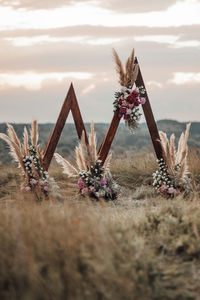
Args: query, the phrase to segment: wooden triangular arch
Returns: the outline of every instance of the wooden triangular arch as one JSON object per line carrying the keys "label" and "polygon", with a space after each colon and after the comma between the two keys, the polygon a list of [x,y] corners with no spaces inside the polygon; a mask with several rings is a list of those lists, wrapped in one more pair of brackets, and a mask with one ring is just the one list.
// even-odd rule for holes
{"label": "wooden triangular arch", "polygon": [[[148,95],[145,86],[143,78],[141,72],[139,64],[137,58],[135,58],[135,63],[138,64],[139,70],[137,78],[135,83],[137,87],[143,86],[145,88],[145,92],[144,96],[146,99],[146,103],[142,106],[144,114],[149,131],[152,141],[157,158],[159,159],[163,157],[162,150],[160,142],[160,138],[157,127],[151,107]],[[120,118],[119,118],[114,115],[109,128],[101,144],[98,152],[99,158],[103,162],[104,162],[107,156],[111,146],[113,140],[120,122]]]}
{"label": "wooden triangular arch", "polygon": [[[50,137],[46,148],[44,154],[43,162],[45,170],[48,170],[50,164],[60,137],[67,118],[71,109],[77,132],[80,140],[83,130],[85,132],[86,142],[88,145],[88,139],[85,127],[82,118],[76,97],[72,83],[68,92],[62,107],[60,114],[56,123],[53,131]],[[148,128],[152,141],[157,158],[159,159],[163,157],[162,148],[160,142],[160,138],[157,127],[151,107],[147,92],[145,86],[141,72],[137,58],[136,57],[134,62],[138,64],[139,70],[137,78],[135,83],[138,88],[142,86],[145,88],[145,92],[146,104],[142,105],[144,114]],[[98,152],[99,158],[103,163],[107,156],[120,122],[120,118],[119,118],[114,115],[110,125],[106,134],[100,146]]]}
{"label": "wooden triangular arch", "polygon": [[71,110],[72,114],[75,124],[79,139],[80,139],[83,131],[85,132],[86,143],[88,143],[88,140],[86,131],[82,118],[77,100],[73,86],[72,82],[69,90],[65,99],[58,118],[52,133],[49,139],[46,147],[44,153],[43,161],[43,165],[45,170],[48,170],[56,148],[59,140],[70,110]]}

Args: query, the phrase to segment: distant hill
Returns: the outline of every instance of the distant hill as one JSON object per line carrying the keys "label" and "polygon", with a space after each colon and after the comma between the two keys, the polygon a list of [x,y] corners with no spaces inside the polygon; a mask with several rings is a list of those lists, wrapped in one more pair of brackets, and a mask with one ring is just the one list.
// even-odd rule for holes
{"label": "distant hill", "polygon": [[[120,125],[113,143],[112,148],[116,154],[122,154],[128,151],[136,152],[140,151],[144,151],[146,147],[152,148],[152,145],[148,130],[146,123],[142,123],[139,129],[137,129],[134,135],[130,134],[127,128],[126,128],[123,123]],[[74,149],[78,142],[76,130],[74,124],[66,124],[63,131],[62,135],[57,148],[57,152],[61,153],[62,155],[71,156]],[[185,130],[186,124],[185,122],[183,123],[172,120],[161,120],[157,122],[158,129],[164,131],[169,135],[174,132],[177,138],[180,136],[181,132]],[[200,122],[193,122],[191,126],[189,141],[189,145],[192,147],[200,147]],[[48,123],[46,124],[39,124],[39,133],[40,137],[39,141],[43,150],[53,129],[54,124]],[[0,161],[4,163],[10,163],[10,157],[8,151],[7,152],[8,147],[4,141],[0,140]],[[109,124],[103,123],[95,123],[95,129],[97,134],[97,138],[99,143],[101,142],[108,128]],[[19,137],[22,138],[23,130],[25,125],[30,129],[30,124],[12,124],[14,127]],[[6,129],[7,127],[5,123],[0,123],[0,133],[6,133]],[[90,124],[86,124],[86,129],[89,133]]]}

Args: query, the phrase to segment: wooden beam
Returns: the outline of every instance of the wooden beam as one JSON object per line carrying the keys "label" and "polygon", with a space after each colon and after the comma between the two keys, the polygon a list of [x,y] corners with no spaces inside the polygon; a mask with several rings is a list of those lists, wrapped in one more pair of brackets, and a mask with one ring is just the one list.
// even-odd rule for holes
{"label": "wooden beam", "polygon": [[72,115],[74,120],[78,135],[79,139],[81,139],[81,137],[83,130],[85,133],[85,137],[87,145],[88,143],[88,139],[85,127],[82,118],[77,100],[73,86],[72,82],[69,89],[69,90],[65,99],[58,118],[52,133],[48,141],[46,148],[44,152],[43,162],[43,166],[45,170],[48,170],[56,148],[62,132],[68,116],[68,115],[71,109]]}
{"label": "wooden beam", "polygon": [[72,113],[76,128],[78,135],[80,141],[82,134],[83,130],[85,133],[85,140],[88,145],[88,138],[86,130],[82,118],[79,107],[75,93],[73,86],[72,84],[71,102],[71,109]]}
{"label": "wooden beam", "polygon": [[109,128],[105,137],[100,147],[98,153],[100,161],[101,159],[103,164],[104,163],[106,159],[110,149],[112,143],[119,125],[120,121],[120,118],[114,115]]}
{"label": "wooden beam", "polygon": [[[159,141],[160,141],[160,138],[156,123],[154,117],[151,107],[149,99],[145,86],[141,71],[139,66],[139,71],[138,76],[135,83],[137,87],[143,86],[144,87],[146,92],[145,93],[144,97],[146,98],[146,103],[143,105],[142,106],[146,121],[151,138],[154,148],[156,155],[158,159],[163,158],[163,155],[161,145]],[[135,63],[138,63],[138,61],[136,57],[135,59]]]}

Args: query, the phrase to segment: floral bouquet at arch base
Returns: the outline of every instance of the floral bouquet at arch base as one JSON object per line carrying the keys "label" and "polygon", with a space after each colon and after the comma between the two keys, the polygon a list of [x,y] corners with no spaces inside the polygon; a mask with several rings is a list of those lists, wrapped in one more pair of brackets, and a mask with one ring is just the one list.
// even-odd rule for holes
{"label": "floral bouquet at arch base", "polygon": [[97,200],[103,197],[106,201],[117,199],[120,193],[120,188],[113,178],[110,171],[109,167],[112,156],[110,153],[103,165],[101,160],[98,159],[97,151],[96,147],[97,143],[96,138],[96,134],[94,130],[94,124],[92,121],[91,126],[91,132],[89,136],[89,144],[86,143],[85,134],[83,130],[81,139],[78,145],[75,150],[76,163],[74,165],[62,157],[60,154],[56,153],[55,154],[56,161],[63,167],[63,173],[67,174],[70,177],[79,177],[78,182],[77,182],[80,194],[83,196],[87,195],[92,198]]}

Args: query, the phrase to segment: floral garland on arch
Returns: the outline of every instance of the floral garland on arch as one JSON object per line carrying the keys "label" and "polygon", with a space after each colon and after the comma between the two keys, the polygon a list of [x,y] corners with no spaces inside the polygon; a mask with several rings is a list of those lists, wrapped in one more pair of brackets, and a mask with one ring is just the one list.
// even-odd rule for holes
{"label": "floral garland on arch", "polygon": [[70,177],[79,177],[77,184],[79,189],[79,193],[83,196],[87,195],[92,198],[98,199],[103,198],[107,201],[117,199],[120,193],[120,188],[113,178],[110,171],[109,167],[112,156],[110,153],[103,165],[101,160],[98,159],[97,151],[96,149],[97,143],[96,138],[96,134],[94,130],[94,124],[92,121],[91,126],[91,132],[89,136],[89,144],[86,143],[85,137],[85,133],[83,131],[81,139],[78,146],[75,150],[76,162],[75,166],[70,163],[69,161],[65,160],[62,156],[57,153],[54,154],[56,160],[63,168],[63,173],[67,174]]}
{"label": "floral garland on arch", "polygon": [[21,184],[21,192],[32,192],[35,196],[37,200],[42,200],[42,195],[47,199],[50,193],[52,193],[59,196],[58,189],[59,189],[56,183],[53,178],[49,177],[48,172],[44,170],[43,165],[43,155],[38,144],[38,125],[35,119],[32,124],[29,138],[28,132],[26,127],[24,127],[23,138],[23,143],[21,143],[12,125],[7,124],[7,135],[0,132],[0,138],[4,140],[8,144],[10,149],[10,153],[14,161],[18,163],[18,166],[21,170],[24,180]]}
{"label": "floral garland on arch", "polygon": [[134,48],[131,54],[126,63],[125,72],[119,57],[117,53],[113,48],[113,53],[116,64],[116,70],[119,76],[119,82],[121,86],[121,90],[115,93],[115,99],[113,103],[114,107],[114,113],[120,120],[123,116],[126,125],[129,129],[132,134],[139,125],[139,122],[141,115],[139,108],[140,105],[144,105],[146,101],[145,93],[146,93],[144,86],[136,87],[135,82],[137,78],[139,69],[138,64],[135,64],[134,53]]}
{"label": "floral garland on arch", "polygon": [[185,133],[182,133],[179,140],[177,151],[175,145],[175,136],[176,135],[172,134],[169,141],[165,133],[161,131],[158,133],[160,134],[162,150],[163,154],[163,158],[157,160],[160,169],[153,173],[153,178],[154,180],[153,185],[157,192],[163,196],[167,198],[173,198],[183,192],[185,197],[190,193],[191,189],[191,180],[189,176],[189,171],[187,158],[188,154],[188,147],[187,143],[189,135],[190,126],[191,124],[187,124]]}

